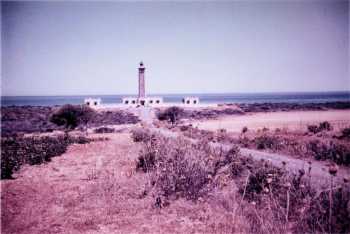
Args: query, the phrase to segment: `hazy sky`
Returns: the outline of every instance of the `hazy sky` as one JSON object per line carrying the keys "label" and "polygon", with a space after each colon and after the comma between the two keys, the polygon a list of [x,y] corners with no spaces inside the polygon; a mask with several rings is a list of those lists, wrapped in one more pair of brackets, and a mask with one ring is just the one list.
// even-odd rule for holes
{"label": "hazy sky", "polygon": [[63,95],[96,94],[121,94],[137,92],[137,65],[142,59],[146,67],[146,91],[150,93],[230,92],[313,91],[350,90],[349,65],[349,1],[301,1],[285,1],[265,2],[258,1],[218,2],[162,2],[26,2],[2,2],[2,95]]}

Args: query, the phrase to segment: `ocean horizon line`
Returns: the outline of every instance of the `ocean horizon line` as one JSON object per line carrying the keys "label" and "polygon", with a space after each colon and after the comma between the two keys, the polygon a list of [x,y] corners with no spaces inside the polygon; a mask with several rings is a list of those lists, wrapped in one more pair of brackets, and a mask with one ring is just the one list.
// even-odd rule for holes
{"label": "ocean horizon line", "polygon": [[[273,94],[283,94],[337,94],[346,94],[346,93],[350,95],[350,90],[345,91],[341,91],[338,90],[334,91],[279,91],[257,92],[202,92],[204,93],[196,92],[188,92],[180,93],[182,92],[176,93],[177,92],[165,93],[150,93],[146,95],[148,95],[152,96],[173,95],[228,95],[251,95],[268,94],[266,95]],[[1,98],[6,97],[4,98],[13,97],[78,97],[87,96],[85,97],[92,96],[137,96],[137,93],[126,93],[122,94],[67,94],[47,95],[43,94],[35,95],[1,95]]]}

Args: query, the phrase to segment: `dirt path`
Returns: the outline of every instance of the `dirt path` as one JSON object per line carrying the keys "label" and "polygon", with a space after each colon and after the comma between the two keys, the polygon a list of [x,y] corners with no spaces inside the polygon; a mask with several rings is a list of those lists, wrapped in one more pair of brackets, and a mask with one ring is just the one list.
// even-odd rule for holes
{"label": "dirt path", "polygon": [[245,224],[239,216],[233,223],[232,214],[235,203],[235,196],[234,186],[226,186],[222,191],[211,193],[205,201],[195,203],[182,199],[174,201],[167,207],[159,209],[154,206],[155,198],[150,194],[145,196],[144,193],[148,178],[146,174],[135,170],[140,145],[132,142],[129,133],[103,134],[111,139],[107,141],[94,142],[84,145],[71,145],[66,153],[61,156],[53,158],[52,162],[36,166],[24,166],[16,175],[16,180],[1,180],[2,229],[0,233],[21,233],[25,234],[36,233],[148,233],[213,233],[242,232]]}

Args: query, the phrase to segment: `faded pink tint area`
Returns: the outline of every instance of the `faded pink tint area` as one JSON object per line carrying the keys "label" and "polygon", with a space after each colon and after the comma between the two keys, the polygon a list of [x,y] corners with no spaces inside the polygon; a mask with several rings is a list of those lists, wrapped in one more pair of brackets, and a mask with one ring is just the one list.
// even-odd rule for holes
{"label": "faded pink tint area", "polygon": [[[94,135],[94,137],[103,136],[111,139],[107,141],[94,142],[86,145],[76,145],[70,146],[67,152],[61,156],[54,158],[52,162],[36,166],[24,166],[20,171],[16,179],[1,181],[2,197],[1,201],[2,209],[2,233],[20,233],[24,234],[45,233],[178,233],[199,232],[203,233],[224,232],[231,230],[242,231],[243,227],[241,217],[233,224],[231,213],[222,209],[220,202],[225,200],[232,192],[228,187],[220,193],[215,195],[207,202],[200,205],[187,201],[183,198],[173,202],[170,208],[160,209],[154,206],[155,199],[151,196],[144,196],[145,186],[148,182],[148,177],[141,173],[135,173],[136,161],[141,146],[132,142],[129,134],[125,133],[113,134]],[[226,205],[232,208],[237,204],[233,197],[231,203]]]}

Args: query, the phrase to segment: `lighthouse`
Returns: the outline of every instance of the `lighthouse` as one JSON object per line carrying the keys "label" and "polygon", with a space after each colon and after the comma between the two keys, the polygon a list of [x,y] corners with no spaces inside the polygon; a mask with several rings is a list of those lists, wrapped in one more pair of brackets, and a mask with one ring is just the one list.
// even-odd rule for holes
{"label": "lighthouse", "polygon": [[145,68],[143,62],[141,61],[139,65],[138,72],[139,70],[138,77],[138,82],[139,86],[138,93],[138,98],[141,99],[145,98]]}
{"label": "lighthouse", "polygon": [[122,99],[122,103],[127,106],[137,107],[148,106],[159,106],[163,104],[163,98],[154,96],[146,97],[145,86],[145,71],[146,69],[142,61],[139,63],[138,72],[138,95],[133,97],[123,97]]}

